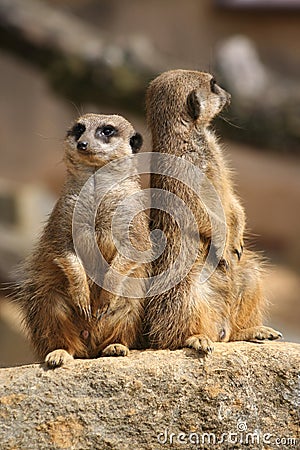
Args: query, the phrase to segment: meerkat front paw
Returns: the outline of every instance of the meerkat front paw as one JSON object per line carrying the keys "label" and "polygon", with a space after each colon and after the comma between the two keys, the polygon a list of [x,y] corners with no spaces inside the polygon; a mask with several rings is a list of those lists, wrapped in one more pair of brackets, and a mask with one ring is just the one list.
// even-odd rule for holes
{"label": "meerkat front paw", "polygon": [[255,340],[275,340],[281,338],[282,338],[282,336],[281,332],[275,330],[269,327],[263,326],[259,327],[256,327],[256,328],[253,334],[255,335],[253,336]]}
{"label": "meerkat front paw", "polygon": [[192,348],[201,353],[202,352],[206,354],[208,354],[212,353],[214,349],[213,344],[213,343],[208,337],[201,335],[195,335],[188,337],[185,343],[186,348],[187,347]]}
{"label": "meerkat front paw", "polygon": [[51,368],[59,367],[60,366],[65,365],[73,360],[73,356],[65,350],[63,349],[58,349],[48,353],[45,359],[45,363]]}
{"label": "meerkat front paw", "polygon": [[275,340],[281,338],[282,338],[282,336],[281,332],[275,330],[269,327],[263,326],[256,326],[258,327],[247,328],[249,329],[240,330],[234,338],[233,340],[246,341],[256,341],[271,340]]}
{"label": "meerkat front paw", "polygon": [[115,343],[117,344],[111,344],[106,347],[102,352],[102,356],[128,356],[129,354],[129,350],[127,346],[121,344]]}

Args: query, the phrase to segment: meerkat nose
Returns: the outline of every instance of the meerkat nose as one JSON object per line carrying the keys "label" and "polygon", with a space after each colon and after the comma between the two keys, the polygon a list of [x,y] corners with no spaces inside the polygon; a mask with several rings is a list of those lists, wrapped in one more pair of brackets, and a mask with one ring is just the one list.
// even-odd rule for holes
{"label": "meerkat nose", "polygon": [[84,141],[79,141],[77,144],[77,149],[80,150],[86,150],[88,147],[88,142]]}

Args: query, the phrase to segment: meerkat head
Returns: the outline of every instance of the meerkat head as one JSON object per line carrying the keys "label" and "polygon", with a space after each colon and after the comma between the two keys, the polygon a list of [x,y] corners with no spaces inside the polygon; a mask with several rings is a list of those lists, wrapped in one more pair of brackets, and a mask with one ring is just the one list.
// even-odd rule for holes
{"label": "meerkat head", "polygon": [[143,140],[141,135],[135,131],[130,123],[121,116],[113,115],[87,114],[82,116],[78,119],[67,133],[65,140],[65,152],[67,165],[79,167],[84,166],[101,167],[110,161],[130,155],[139,151],[142,145]]}
{"label": "meerkat head", "polygon": [[217,85],[215,78],[211,74],[203,72],[184,70],[173,70],[163,73],[151,82],[148,89],[146,98],[148,123],[154,129],[158,128],[162,122],[164,127],[173,126],[190,127],[190,124],[206,127],[216,115],[220,113],[224,106],[230,102],[230,94]]}

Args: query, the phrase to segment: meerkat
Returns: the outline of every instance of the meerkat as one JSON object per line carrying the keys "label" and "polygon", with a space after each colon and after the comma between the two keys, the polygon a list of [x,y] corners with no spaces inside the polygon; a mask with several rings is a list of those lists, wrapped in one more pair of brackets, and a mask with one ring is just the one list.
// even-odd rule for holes
{"label": "meerkat", "polygon": [[[27,328],[38,357],[42,359],[51,367],[63,365],[73,358],[84,358],[102,356],[126,356],[130,348],[138,346],[141,334],[143,307],[143,284],[140,298],[122,297],[122,283],[112,277],[109,284],[104,281],[112,268],[125,277],[134,277],[143,279],[147,277],[146,266],[119,253],[111,229],[116,210],[126,198],[141,191],[139,179],[132,154],[138,152],[142,144],[142,136],[134,130],[131,124],[121,116],[110,115],[86,114],[79,118],[68,132],[64,142],[64,158],[67,169],[67,175],[62,192],[50,216],[35,250],[22,269],[22,279],[17,290],[17,299],[24,313]],[[89,188],[83,200],[79,213],[82,224],[78,239],[83,253],[92,251],[90,247],[95,235],[97,249],[99,248],[109,266],[108,272],[104,274],[103,289],[87,274],[81,257],[75,251],[72,230],[73,212],[83,187],[90,180]],[[149,230],[147,217],[143,211],[143,201],[138,198],[129,203],[117,217],[117,239],[124,240],[127,226],[127,218],[131,211],[142,211],[134,219],[134,223],[129,230],[129,236],[138,252],[147,249]],[[96,193],[107,186],[111,187],[96,207],[95,224],[89,223],[89,209],[95,207],[94,200]],[[108,171],[105,176],[97,170],[110,163]],[[119,293],[112,294],[104,287],[115,286]]]}
{"label": "meerkat", "polygon": [[[200,283],[200,275],[211,244],[212,227],[209,215],[201,199],[183,183],[174,178],[152,173],[150,187],[170,192],[180,198],[192,212],[196,220],[200,238],[198,244],[196,259],[189,272],[178,284],[165,292],[150,297],[147,302],[145,323],[151,346],[158,348],[167,348],[174,349],[187,346],[209,354],[213,348],[213,342],[220,341],[278,339],[282,334],[261,324],[266,303],[261,286],[261,265],[259,257],[244,248],[245,213],[234,191],[231,174],[223,155],[223,151],[210,127],[211,121],[230,101],[230,95],[218,86],[213,76],[208,73],[184,70],[175,70],[163,73],[150,83],[146,98],[147,121],[151,130],[153,151],[175,156],[196,166],[213,186],[219,197],[223,207],[226,224],[226,235],[223,249],[221,233],[214,256],[221,261],[216,269],[204,283]],[[151,228],[162,230],[167,240],[165,251],[152,263],[151,274],[154,278],[174,262],[180,250],[180,229],[169,213],[154,208],[151,213]]]}

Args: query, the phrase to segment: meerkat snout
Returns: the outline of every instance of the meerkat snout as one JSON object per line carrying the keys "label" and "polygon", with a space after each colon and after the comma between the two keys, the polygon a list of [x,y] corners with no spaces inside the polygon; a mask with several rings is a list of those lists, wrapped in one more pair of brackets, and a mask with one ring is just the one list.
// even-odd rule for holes
{"label": "meerkat snout", "polygon": [[77,148],[79,151],[83,151],[87,150],[88,146],[88,142],[86,141],[79,141],[77,144]]}
{"label": "meerkat snout", "polygon": [[230,105],[231,95],[226,91],[219,86],[216,81],[214,77],[211,77],[206,83],[200,84],[190,91],[187,97],[186,104],[189,117],[194,121],[205,119],[209,121],[215,116],[226,106]]}

